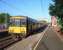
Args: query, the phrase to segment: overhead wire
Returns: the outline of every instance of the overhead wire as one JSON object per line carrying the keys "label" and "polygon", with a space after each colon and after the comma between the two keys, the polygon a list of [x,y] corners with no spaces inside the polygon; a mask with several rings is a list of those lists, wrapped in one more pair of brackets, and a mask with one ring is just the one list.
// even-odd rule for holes
{"label": "overhead wire", "polygon": [[[41,9],[43,17],[45,12],[45,11],[44,7],[45,8],[44,6],[46,5],[43,3],[46,3],[46,0],[40,0],[41,4]],[[43,18],[46,19],[48,18]]]}
{"label": "overhead wire", "polygon": [[[44,3],[43,5],[43,0],[40,0],[41,6],[41,11],[44,12],[43,9]],[[43,13],[42,14],[43,16]]]}

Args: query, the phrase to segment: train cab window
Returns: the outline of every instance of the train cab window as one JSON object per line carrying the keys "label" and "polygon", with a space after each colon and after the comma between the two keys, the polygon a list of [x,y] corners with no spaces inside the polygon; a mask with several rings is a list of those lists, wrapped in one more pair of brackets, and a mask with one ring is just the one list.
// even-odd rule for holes
{"label": "train cab window", "polygon": [[9,25],[12,26],[20,26],[20,20],[15,19],[11,19]]}
{"label": "train cab window", "polygon": [[15,22],[16,26],[20,26],[20,20],[15,20]]}
{"label": "train cab window", "polygon": [[21,19],[20,22],[20,26],[26,26],[26,20],[25,19]]}
{"label": "train cab window", "polygon": [[26,22],[21,22],[21,25],[19,26],[26,26]]}
{"label": "train cab window", "polygon": [[10,19],[9,24],[10,26],[14,26],[15,24],[15,20],[14,19]]}
{"label": "train cab window", "polygon": [[24,19],[11,19],[10,22],[10,26],[26,26],[26,20]]}

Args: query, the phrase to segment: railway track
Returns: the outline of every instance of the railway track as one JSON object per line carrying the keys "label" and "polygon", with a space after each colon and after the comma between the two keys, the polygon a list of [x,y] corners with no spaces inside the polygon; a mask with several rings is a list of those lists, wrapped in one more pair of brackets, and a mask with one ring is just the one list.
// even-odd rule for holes
{"label": "railway track", "polygon": [[0,39],[0,49],[3,49],[12,43],[15,42],[12,38],[12,36],[7,36],[9,37],[6,37],[2,39]]}

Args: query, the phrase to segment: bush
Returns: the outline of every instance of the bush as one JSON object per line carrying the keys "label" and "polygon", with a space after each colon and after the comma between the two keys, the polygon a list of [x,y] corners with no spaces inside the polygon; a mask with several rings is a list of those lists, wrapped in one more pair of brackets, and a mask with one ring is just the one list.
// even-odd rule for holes
{"label": "bush", "polygon": [[60,29],[61,33],[63,33],[63,27]]}

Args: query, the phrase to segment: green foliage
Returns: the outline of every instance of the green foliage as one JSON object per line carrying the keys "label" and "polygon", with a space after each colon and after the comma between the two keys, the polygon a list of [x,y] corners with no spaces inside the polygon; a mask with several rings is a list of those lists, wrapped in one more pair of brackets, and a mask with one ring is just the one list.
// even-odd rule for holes
{"label": "green foliage", "polygon": [[58,22],[61,27],[61,30],[63,30],[63,0],[51,0],[55,3],[54,4],[50,4],[49,9],[49,13],[51,16],[55,16],[58,17]]}
{"label": "green foliage", "polygon": [[63,14],[63,0],[53,0],[54,4],[50,4],[49,9],[49,11],[50,15],[55,16],[59,16],[57,17],[61,16],[62,18]]}
{"label": "green foliage", "polygon": [[3,23],[5,23],[6,19],[8,23],[8,21],[10,16],[8,13],[0,13],[0,24]]}

